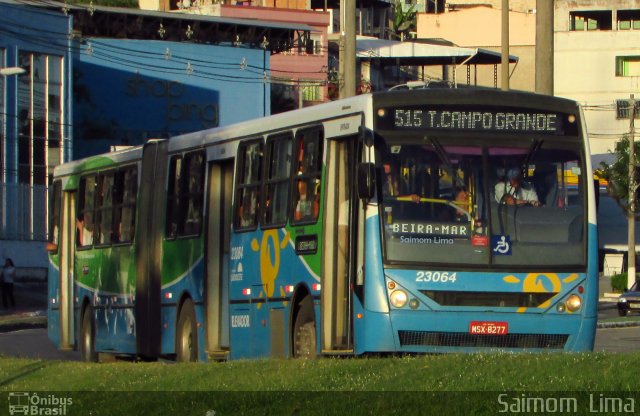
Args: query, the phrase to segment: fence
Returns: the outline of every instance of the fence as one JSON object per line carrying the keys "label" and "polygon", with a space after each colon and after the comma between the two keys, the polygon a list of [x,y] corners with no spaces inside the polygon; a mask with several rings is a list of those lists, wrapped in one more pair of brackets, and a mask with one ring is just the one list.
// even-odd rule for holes
{"label": "fence", "polygon": [[44,185],[14,184],[1,183],[0,188],[0,240],[47,241],[48,207],[48,189]]}

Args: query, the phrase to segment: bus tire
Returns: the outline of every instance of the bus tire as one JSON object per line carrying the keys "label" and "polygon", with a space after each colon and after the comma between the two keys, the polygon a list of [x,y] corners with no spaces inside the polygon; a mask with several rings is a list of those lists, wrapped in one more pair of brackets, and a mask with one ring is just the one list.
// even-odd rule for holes
{"label": "bus tire", "polygon": [[79,344],[79,348],[82,361],[89,362],[98,362],[98,356],[95,349],[95,328],[92,309],[89,305],[84,310],[82,317],[82,321],[80,329]]}
{"label": "bus tire", "polygon": [[190,300],[186,300],[181,309],[176,332],[176,360],[179,362],[195,362],[198,358],[198,342],[196,321],[195,314],[195,310],[193,304]]}
{"label": "bus tire", "polygon": [[316,329],[313,306],[313,300],[308,296],[301,301],[299,310],[295,319],[293,334],[293,354],[294,358],[313,359],[317,357],[317,350]]}

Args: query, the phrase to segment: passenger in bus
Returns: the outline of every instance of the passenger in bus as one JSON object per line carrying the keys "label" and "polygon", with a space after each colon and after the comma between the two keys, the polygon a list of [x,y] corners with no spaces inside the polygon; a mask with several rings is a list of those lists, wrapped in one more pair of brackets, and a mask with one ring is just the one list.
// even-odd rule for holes
{"label": "passenger in bus", "polygon": [[[297,184],[296,189],[297,191],[294,216],[295,221],[308,220],[314,220],[318,217],[319,206],[320,182],[318,178],[304,178],[305,173],[310,173],[306,170],[311,169],[314,158],[313,152],[308,152],[305,158],[305,151],[304,142],[301,140],[298,154],[297,169],[296,169],[298,177],[296,181]],[[309,148],[313,149],[313,143],[308,143]]]}
{"label": "passenger in bus", "polygon": [[418,194],[413,193],[411,194],[402,195],[400,189],[400,182],[397,175],[399,170],[389,162],[384,162],[383,167],[385,175],[385,179],[382,185],[382,191],[383,197],[388,198],[394,199],[403,198],[410,198],[410,200],[416,203],[419,203],[421,198]]}
{"label": "passenger in bus", "polygon": [[455,215],[455,221],[466,221],[468,216],[467,213],[469,213],[470,207],[469,194],[464,186],[462,186],[457,189],[454,204],[462,210],[456,210]]}
{"label": "passenger in bus", "polygon": [[515,205],[519,206],[524,205],[541,206],[538,196],[534,188],[528,184],[522,182],[522,175],[519,169],[515,168],[510,168],[507,172],[505,178],[496,184],[494,189],[495,193],[495,198],[498,203],[509,205]]}
{"label": "passenger in bus", "polygon": [[238,224],[242,227],[251,227],[255,225],[256,221],[256,217],[255,217],[257,205],[257,193],[253,190],[245,191],[243,196],[242,203],[239,207],[239,212],[240,224]]}
{"label": "passenger in bus", "polygon": [[298,192],[296,205],[295,212],[295,220],[299,220],[308,219],[311,217],[313,209],[312,200],[308,198],[307,191],[308,187],[307,180],[302,179],[297,181],[297,188]]}
{"label": "passenger in bus", "polygon": [[551,163],[536,163],[536,168],[532,177],[532,181],[538,194],[539,200],[545,205],[550,207],[559,206],[562,202],[561,198],[558,198],[558,189],[557,170],[555,165]]}
{"label": "passenger in bus", "polygon": [[77,227],[77,246],[88,246],[92,244],[92,237],[93,233],[85,224],[85,220],[84,213],[80,213],[77,217],[76,225]]}

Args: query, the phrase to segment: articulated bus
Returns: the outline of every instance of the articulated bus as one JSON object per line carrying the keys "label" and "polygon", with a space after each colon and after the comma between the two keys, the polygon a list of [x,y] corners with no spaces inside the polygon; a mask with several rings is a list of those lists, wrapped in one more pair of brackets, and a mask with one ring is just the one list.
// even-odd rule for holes
{"label": "articulated bus", "polygon": [[259,357],[309,357],[374,353],[422,353],[492,351],[587,351],[593,349],[597,310],[597,243],[594,186],[581,107],[569,100],[520,92],[473,88],[451,89],[440,88],[368,94],[228,126],[147,142],[142,146],[71,162],[56,168],[52,185],[49,255],[48,334],[59,349],[78,349],[87,361],[107,355],[199,361]]}

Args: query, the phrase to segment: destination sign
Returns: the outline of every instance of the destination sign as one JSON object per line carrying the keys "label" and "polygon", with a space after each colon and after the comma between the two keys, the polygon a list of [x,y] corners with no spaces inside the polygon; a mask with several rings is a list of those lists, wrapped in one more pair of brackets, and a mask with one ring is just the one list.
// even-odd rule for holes
{"label": "destination sign", "polygon": [[470,222],[460,223],[429,222],[423,223],[401,222],[395,222],[389,226],[390,230],[395,234],[419,235],[444,236],[463,238],[469,238],[470,234]]}
{"label": "destination sign", "polygon": [[564,134],[568,124],[573,124],[571,131],[576,128],[575,117],[559,113],[540,111],[505,111],[492,108],[487,110],[479,109],[430,107],[412,108],[399,107],[378,112],[379,116],[377,127],[383,129],[397,129],[453,131],[495,132],[500,133],[531,133],[547,135],[559,135]]}

